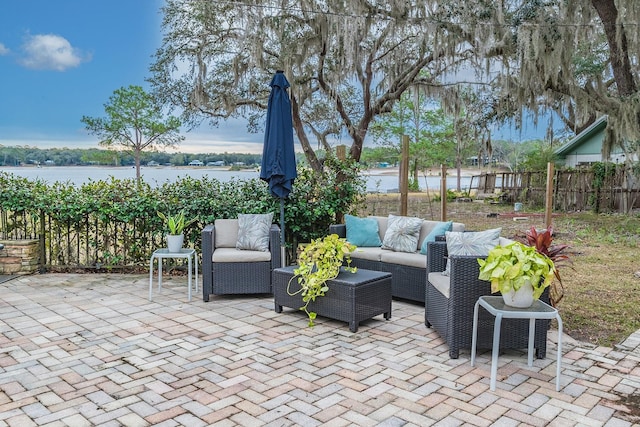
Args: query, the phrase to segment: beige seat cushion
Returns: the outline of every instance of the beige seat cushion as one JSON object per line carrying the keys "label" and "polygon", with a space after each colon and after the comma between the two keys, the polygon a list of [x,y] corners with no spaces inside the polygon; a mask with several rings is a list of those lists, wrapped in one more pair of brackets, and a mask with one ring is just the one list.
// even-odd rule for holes
{"label": "beige seat cushion", "polygon": [[376,216],[369,216],[372,218],[376,219],[378,223],[380,241],[382,242],[386,233],[388,220],[388,217]]}
{"label": "beige seat cushion", "polygon": [[267,262],[271,260],[271,253],[268,251],[241,250],[234,247],[230,248],[223,247],[221,248],[216,248],[213,253],[212,258],[212,262],[224,262],[228,263],[235,262]]}
{"label": "beige seat cushion", "polygon": [[389,264],[404,265],[419,268],[426,269],[426,256],[421,254],[417,252],[413,253],[403,252],[397,252],[389,250],[383,250],[381,261]]}
{"label": "beige seat cushion", "polygon": [[450,296],[450,277],[444,275],[440,272],[433,272],[428,274],[428,279],[431,284],[442,294],[447,298],[451,297]]}
{"label": "beige seat cushion", "polygon": [[351,258],[356,259],[361,259],[378,262],[381,261],[382,253],[384,250],[378,247],[357,247],[355,251],[351,253]]}
{"label": "beige seat cushion", "polygon": [[[431,284],[442,294],[447,298],[451,297],[450,296],[450,277],[442,274],[442,272],[432,272],[428,274],[428,279]],[[513,240],[502,237],[499,237],[499,245],[504,246],[513,242]]]}

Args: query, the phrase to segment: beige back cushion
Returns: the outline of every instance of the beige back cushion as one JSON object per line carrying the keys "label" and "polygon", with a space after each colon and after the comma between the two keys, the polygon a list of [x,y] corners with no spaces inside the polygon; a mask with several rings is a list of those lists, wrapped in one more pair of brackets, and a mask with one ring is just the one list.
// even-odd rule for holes
{"label": "beige back cushion", "polygon": [[[416,250],[419,250],[421,245],[425,238],[431,231],[439,221],[424,220],[420,230],[420,234],[418,240],[418,245]],[[371,216],[371,218],[375,218],[378,222],[379,229],[379,233],[381,241],[384,239],[387,228],[388,222],[388,217],[376,216]],[[452,231],[464,232],[465,226],[463,223],[453,222],[452,227]]]}
{"label": "beige back cushion", "polygon": [[383,241],[385,234],[387,229],[388,217],[376,216],[370,216],[370,218],[374,218],[377,220],[379,229],[379,236],[381,241]]}
{"label": "beige back cushion", "polygon": [[[418,250],[419,250],[424,240],[440,221],[424,220],[421,228],[419,237],[418,242]],[[463,232],[466,226],[462,223],[452,222],[452,231]]]}
{"label": "beige back cushion", "polygon": [[214,223],[215,229],[215,241],[214,243],[215,247],[235,248],[237,243],[239,226],[237,219],[216,219]]}

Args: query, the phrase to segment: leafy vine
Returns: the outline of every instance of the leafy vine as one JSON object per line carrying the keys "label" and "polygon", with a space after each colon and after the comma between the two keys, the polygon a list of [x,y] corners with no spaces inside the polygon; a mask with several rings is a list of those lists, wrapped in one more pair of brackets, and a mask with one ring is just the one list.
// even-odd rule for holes
{"label": "leafy vine", "polygon": [[[302,250],[298,257],[298,266],[294,271],[294,275],[289,281],[287,288],[288,294],[292,296],[300,294],[304,304],[300,309],[306,313],[309,319],[308,326],[313,327],[317,313],[308,310],[310,302],[315,301],[317,297],[324,296],[329,289],[327,282],[338,277],[341,267],[354,274],[358,268],[350,266],[351,260],[350,255],[357,247],[336,234],[332,234],[321,238],[315,239]],[[301,289],[291,292],[291,285],[295,278]],[[342,267],[345,262],[346,266]]]}

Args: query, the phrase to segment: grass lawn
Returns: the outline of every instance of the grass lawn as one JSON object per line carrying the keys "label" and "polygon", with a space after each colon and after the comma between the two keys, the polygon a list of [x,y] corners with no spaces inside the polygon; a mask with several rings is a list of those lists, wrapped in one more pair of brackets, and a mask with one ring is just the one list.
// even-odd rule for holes
{"label": "grass lawn", "polygon": [[[560,270],[564,286],[564,297],[558,306],[567,333],[575,339],[605,346],[612,346],[621,342],[640,328],[640,215],[598,214],[587,212],[563,213],[553,212],[553,226],[556,236],[554,242],[570,245],[568,252],[573,262],[573,268],[566,266]],[[502,227],[502,235],[511,238],[523,236],[530,227],[545,228],[543,210],[531,210],[526,207],[514,216],[513,205],[500,205],[475,201],[447,203],[446,219],[465,223],[466,229],[477,231],[491,228]],[[398,194],[374,194],[368,196],[367,207],[359,214],[374,215],[400,214],[400,198]],[[439,220],[441,207],[439,202],[431,202],[423,193],[409,194],[407,215]]]}

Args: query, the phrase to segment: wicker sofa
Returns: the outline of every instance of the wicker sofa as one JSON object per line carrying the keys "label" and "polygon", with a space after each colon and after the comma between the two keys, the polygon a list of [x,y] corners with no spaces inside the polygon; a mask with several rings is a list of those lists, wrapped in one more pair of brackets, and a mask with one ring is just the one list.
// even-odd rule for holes
{"label": "wicker sofa", "polygon": [[[460,349],[471,349],[474,305],[480,296],[492,294],[490,282],[478,280],[479,269],[478,256],[460,255],[448,255],[447,245],[444,240],[428,243],[427,262],[427,279],[425,301],[425,323],[427,327],[435,329],[448,345],[450,358],[458,359]],[[525,319],[503,319],[500,340],[500,349],[526,349],[528,345],[529,320]],[[491,349],[493,341],[493,330],[495,318],[481,308],[479,312],[477,349]],[[536,358],[545,358],[549,320],[536,320],[535,339]],[[448,277],[442,274],[446,266],[447,258],[450,262],[450,273]],[[549,303],[548,288],[540,299]],[[504,245],[512,241],[500,236],[499,244]]]}
{"label": "wicker sofa", "polygon": [[234,294],[251,294],[272,293],[272,270],[281,267],[281,248],[280,230],[277,225],[272,224],[269,231],[269,251],[243,250],[236,249],[239,227],[237,219],[217,219],[214,223],[206,226],[202,231],[202,261],[203,283],[203,301],[208,302],[211,294],[217,295]]}
{"label": "wicker sofa", "polygon": [[[425,303],[426,261],[426,256],[420,253],[421,244],[438,223],[438,221],[422,220],[417,246],[413,253],[403,252],[397,252],[377,246],[373,247],[364,247],[358,246],[357,250],[351,254],[352,265],[359,268],[370,270],[388,272],[392,274],[392,297]],[[370,216],[377,221],[380,242],[384,240],[388,222],[388,217]],[[335,224],[330,226],[329,232],[337,234],[341,237],[347,237],[347,224]],[[464,231],[464,224],[453,222],[452,231]]]}

